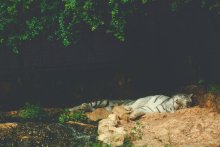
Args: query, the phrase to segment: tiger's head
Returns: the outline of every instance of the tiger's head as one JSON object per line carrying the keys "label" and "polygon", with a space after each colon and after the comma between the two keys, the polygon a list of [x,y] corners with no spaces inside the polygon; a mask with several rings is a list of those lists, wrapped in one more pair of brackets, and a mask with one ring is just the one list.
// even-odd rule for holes
{"label": "tiger's head", "polygon": [[175,103],[174,106],[176,110],[184,108],[189,108],[192,104],[192,98],[193,94],[177,94],[172,97],[173,98]]}
{"label": "tiger's head", "polygon": [[76,106],[72,108],[69,108],[70,113],[71,112],[75,112],[80,110],[83,111],[87,112],[88,111],[92,111],[93,110],[90,104],[88,103],[83,103],[80,105]]}

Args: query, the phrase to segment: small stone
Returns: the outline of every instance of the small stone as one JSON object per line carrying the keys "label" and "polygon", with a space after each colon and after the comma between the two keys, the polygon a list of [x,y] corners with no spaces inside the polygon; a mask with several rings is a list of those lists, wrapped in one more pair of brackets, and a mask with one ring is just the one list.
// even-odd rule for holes
{"label": "small stone", "polygon": [[129,114],[130,112],[126,110],[125,109],[124,107],[120,106],[115,106],[112,111],[112,112],[118,116],[121,122],[122,121],[129,122]]}
{"label": "small stone", "polygon": [[86,114],[89,119],[89,120],[93,121],[97,121],[108,117],[109,115],[110,113],[111,115],[111,112],[103,108],[98,108],[92,112],[90,112],[86,113]]}

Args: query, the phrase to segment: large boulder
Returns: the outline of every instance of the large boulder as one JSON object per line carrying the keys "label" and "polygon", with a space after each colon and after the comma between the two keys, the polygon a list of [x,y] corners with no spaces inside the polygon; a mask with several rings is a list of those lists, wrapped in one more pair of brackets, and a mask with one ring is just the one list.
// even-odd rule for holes
{"label": "large boulder", "polygon": [[111,147],[119,146],[123,145],[126,134],[126,133],[123,127],[118,127],[118,123],[119,119],[117,115],[115,114],[110,114],[107,118],[100,121],[99,120],[98,131],[99,137],[98,135],[98,140],[102,141],[103,143],[111,145]]}

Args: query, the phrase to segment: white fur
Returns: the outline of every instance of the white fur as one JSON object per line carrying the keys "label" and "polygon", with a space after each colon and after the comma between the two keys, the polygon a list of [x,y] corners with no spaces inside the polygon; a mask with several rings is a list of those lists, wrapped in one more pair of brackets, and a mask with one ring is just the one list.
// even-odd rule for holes
{"label": "white fur", "polygon": [[146,113],[161,112],[175,112],[176,110],[189,107],[189,103],[190,105],[192,101],[191,99],[192,95],[177,94],[170,98],[170,97],[162,95],[148,96],[137,100],[131,105],[125,106],[125,109],[131,111],[130,118],[130,119],[134,119]]}

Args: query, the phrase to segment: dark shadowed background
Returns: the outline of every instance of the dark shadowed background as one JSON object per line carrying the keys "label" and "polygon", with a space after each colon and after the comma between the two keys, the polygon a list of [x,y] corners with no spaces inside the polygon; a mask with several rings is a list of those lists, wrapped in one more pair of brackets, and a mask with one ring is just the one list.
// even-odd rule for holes
{"label": "dark shadowed background", "polygon": [[121,42],[115,39],[111,34],[107,34],[102,30],[93,33],[84,31],[79,42],[65,49],[60,42],[46,42],[45,36],[41,36],[40,39],[33,40],[24,45],[21,55],[15,55],[7,49],[0,50],[0,95],[2,108],[13,107],[19,106],[26,102],[38,103],[47,106],[71,106],[82,102],[105,98],[113,99],[120,98],[135,98],[152,94],[170,94],[182,86],[189,84],[195,83],[201,80],[212,83],[220,83],[220,69],[219,71],[220,56],[219,52],[220,46],[220,18],[216,13],[197,7],[180,9],[174,14],[160,4],[146,15],[136,13],[129,18],[126,30],[126,42]]}

